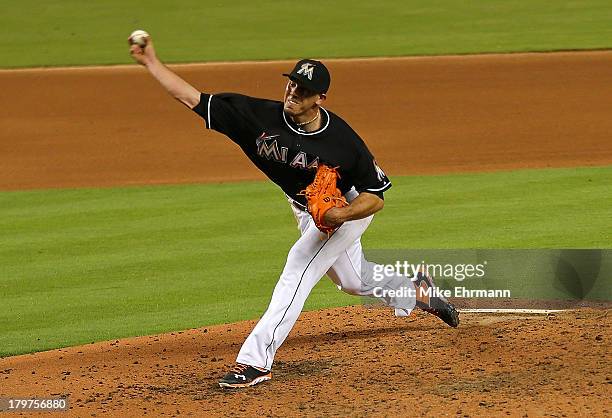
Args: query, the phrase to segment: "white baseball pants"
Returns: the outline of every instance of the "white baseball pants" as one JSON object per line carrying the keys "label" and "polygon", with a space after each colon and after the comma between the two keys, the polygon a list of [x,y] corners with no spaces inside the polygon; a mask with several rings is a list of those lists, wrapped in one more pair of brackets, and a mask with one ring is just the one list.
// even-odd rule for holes
{"label": "white baseball pants", "polygon": [[[340,289],[349,294],[361,296],[374,296],[374,289],[378,288],[377,294],[381,294],[380,289],[395,290],[414,287],[411,280],[401,275],[387,276],[374,280],[374,263],[368,262],[363,253],[360,239],[372,220],[373,215],[363,219],[344,223],[329,239],[317,229],[311,216],[305,211],[298,209],[292,204],[292,208],[302,235],[289,251],[286,264],[274,291],[268,308],[242,346],[237,358],[237,362],[265,369],[271,369],[276,351],[284,341],[301,313],[304,304],[311,290],[326,273]],[[408,316],[417,303],[414,294],[405,291],[403,297],[379,297],[387,305],[395,308],[396,316]],[[345,195],[349,201],[356,197],[357,193],[353,190]]]}

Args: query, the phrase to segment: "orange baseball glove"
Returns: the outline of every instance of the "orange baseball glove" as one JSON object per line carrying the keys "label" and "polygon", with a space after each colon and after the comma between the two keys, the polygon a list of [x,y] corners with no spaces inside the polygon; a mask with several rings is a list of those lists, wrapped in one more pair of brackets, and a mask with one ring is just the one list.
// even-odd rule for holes
{"label": "orange baseball glove", "polygon": [[324,217],[326,212],[330,209],[336,207],[343,207],[348,205],[348,203],[337,186],[337,180],[340,176],[337,170],[321,163],[318,167],[314,181],[302,192],[306,197],[308,205],[308,211],[311,215],[318,229],[329,235],[336,230],[339,226],[329,226],[324,223]]}

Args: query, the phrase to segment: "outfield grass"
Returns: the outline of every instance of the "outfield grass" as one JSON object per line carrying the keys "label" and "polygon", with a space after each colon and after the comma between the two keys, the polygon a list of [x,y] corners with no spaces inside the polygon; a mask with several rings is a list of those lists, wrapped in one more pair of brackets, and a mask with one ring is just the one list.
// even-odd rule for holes
{"label": "outfield grass", "polygon": [[179,2],[151,1],[141,4],[130,4],[117,0],[88,2],[77,0],[51,0],[43,1],[23,0],[3,3],[0,33],[0,67],[112,64],[132,62],[127,52],[126,38],[131,31],[138,28],[146,29],[153,35],[164,59],[170,62],[186,62],[296,58],[305,56],[324,57],[392,56],[523,51],[542,51],[612,47],[612,4],[609,0],[561,1],[537,0],[483,0],[467,2],[452,0],[428,0],[334,1],[312,0],[301,2],[277,0],[218,2],[198,0],[183,0]]}
{"label": "outfield grass", "polygon": [[[277,188],[268,182],[99,189],[0,192],[0,355],[15,354],[129,336],[142,335],[257,317],[265,309],[288,250],[298,235],[291,213]],[[596,168],[536,170],[496,173],[393,178],[394,186],[386,195],[386,209],[378,216],[362,240],[367,248],[610,248],[612,241],[610,233],[610,190],[612,167]],[[360,302],[336,290],[329,280],[323,280],[307,301],[307,310]]]}

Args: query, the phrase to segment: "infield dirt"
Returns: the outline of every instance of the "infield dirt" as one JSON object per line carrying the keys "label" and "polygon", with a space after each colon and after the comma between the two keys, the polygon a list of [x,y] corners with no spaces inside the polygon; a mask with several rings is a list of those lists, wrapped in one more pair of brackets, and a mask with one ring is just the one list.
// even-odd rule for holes
{"label": "infield dirt", "polygon": [[[273,380],[247,391],[226,392],[215,385],[230,366],[253,321],[0,359],[0,396],[22,397],[70,395],[71,411],[60,416],[206,416],[257,415],[356,416],[375,415],[540,416],[611,415],[610,309],[586,309],[542,316],[464,314],[460,328],[450,329],[428,314],[416,313],[412,318],[394,318],[387,310],[358,307],[304,313],[277,356]],[[486,56],[329,61],[334,78],[327,108],[345,117],[369,144],[380,164],[392,175],[494,170],[522,168],[612,165],[610,102],[612,90],[612,52],[578,53],[494,55]],[[202,122],[173,102],[140,67],[0,71],[2,88],[0,190],[39,188],[230,181],[262,178],[235,146],[221,136],[205,130]],[[236,91],[269,98],[280,98],[284,81],[280,75],[291,63],[260,63],[186,65],[173,68],[203,91]]]}
{"label": "infield dirt", "polygon": [[[333,79],[326,107],[344,117],[367,142],[382,167],[391,175],[498,170],[503,169],[607,165],[612,163],[610,100],[612,96],[612,51],[599,52],[440,57],[329,61]],[[260,173],[227,138],[204,128],[203,120],[169,98],[142,67],[119,67],[0,71],[2,89],[0,190],[34,188],[206,182],[264,179]],[[293,66],[288,62],[253,63],[184,65],[173,67],[200,90],[212,92],[237,91],[254,96],[281,99],[285,81],[281,74]]]}

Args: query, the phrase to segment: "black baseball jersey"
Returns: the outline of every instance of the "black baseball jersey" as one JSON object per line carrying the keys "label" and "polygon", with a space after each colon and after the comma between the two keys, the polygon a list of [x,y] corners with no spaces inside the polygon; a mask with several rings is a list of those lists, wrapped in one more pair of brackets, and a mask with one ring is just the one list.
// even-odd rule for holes
{"label": "black baseball jersey", "polygon": [[210,94],[201,93],[200,103],[192,109],[205,120],[207,128],[223,133],[239,146],[252,162],[290,197],[303,205],[306,203],[304,196],[297,194],[313,181],[317,166],[321,163],[338,168],[341,177],[337,185],[343,194],[353,187],[359,192],[370,192],[382,197],[382,193],[391,187],[391,183],[383,171],[378,166],[363,140],[354,132],[346,122],[333,113],[321,108],[321,128],[313,132],[307,132],[299,128],[284,112],[282,102],[250,97],[234,93]]}

